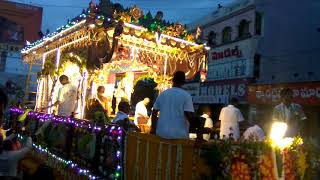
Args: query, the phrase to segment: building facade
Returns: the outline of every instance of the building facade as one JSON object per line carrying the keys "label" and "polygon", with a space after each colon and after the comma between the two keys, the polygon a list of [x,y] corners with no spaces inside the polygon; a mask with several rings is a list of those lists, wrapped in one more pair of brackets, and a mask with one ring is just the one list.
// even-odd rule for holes
{"label": "building facade", "polygon": [[[319,30],[320,26],[320,2],[310,0],[302,1],[292,0],[277,1],[273,0],[269,1],[263,0],[239,0],[225,7],[220,7],[210,15],[188,25],[189,30],[196,31],[197,26],[202,29],[202,40],[211,48],[208,54],[208,67],[207,80],[199,86],[199,97],[194,98],[195,103],[218,103],[226,104],[232,96],[240,99],[243,105],[242,109],[247,118],[252,120],[259,119],[268,122],[271,120],[272,107],[278,103],[280,90],[286,86],[294,90],[294,99],[303,106],[309,119],[307,124],[310,128],[312,132],[319,130],[320,126],[320,89],[318,86],[320,79],[320,71],[316,69],[320,66],[320,34]],[[236,91],[240,88],[240,92],[244,89],[245,93],[240,93]],[[312,128],[313,124],[317,124],[317,128]]]}
{"label": "building facade", "polygon": [[[39,39],[39,32],[41,31],[42,13],[42,8],[25,4],[18,3],[7,1],[0,1],[0,85],[7,90],[7,92],[11,98],[10,99],[16,103],[21,102],[25,95],[24,91],[26,87],[27,76],[29,71],[29,64],[24,63],[22,59],[20,51],[28,40],[30,42]],[[30,91],[35,92],[37,89],[36,83],[32,83],[34,84],[30,84]],[[30,77],[30,81],[36,82],[36,74],[34,74]],[[30,100],[34,98],[35,93],[29,95]],[[40,67],[34,69],[35,72],[40,71]]]}

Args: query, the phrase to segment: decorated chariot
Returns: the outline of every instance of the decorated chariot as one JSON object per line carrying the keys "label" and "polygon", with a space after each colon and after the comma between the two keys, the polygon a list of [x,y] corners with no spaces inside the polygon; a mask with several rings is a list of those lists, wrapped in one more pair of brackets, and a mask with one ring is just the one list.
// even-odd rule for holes
{"label": "decorated chariot", "polygon": [[[54,169],[55,176],[60,179],[184,179],[277,179],[281,177],[287,179],[294,179],[305,178],[313,165],[310,161],[313,152],[304,149],[305,145],[298,141],[283,153],[285,162],[283,172],[279,167],[274,147],[268,142],[241,141],[241,142],[215,140],[208,143],[201,143],[191,140],[165,140],[153,135],[132,132],[128,133],[124,127],[109,123],[98,123],[92,119],[85,119],[87,103],[97,95],[96,90],[98,86],[102,86],[106,89],[105,95],[109,101],[115,98],[117,104],[123,97],[130,101],[135,82],[142,78],[152,78],[157,84],[157,90],[161,92],[170,87],[170,78],[174,72],[180,70],[184,71],[189,79],[206,66],[206,53],[204,45],[195,43],[200,34],[189,34],[180,23],[171,24],[162,19],[163,14],[159,11],[153,19],[150,12],[144,15],[142,11],[136,6],[125,10],[121,5],[112,3],[106,0],[101,0],[99,6],[91,2],[88,9],[56,31],[29,45],[22,50],[23,59],[29,63],[42,62],[42,70],[38,75],[38,87],[35,111],[20,109],[16,107],[11,107],[11,116],[14,128],[25,127],[25,131],[21,133],[20,139],[24,139],[23,134],[31,134],[36,136],[29,162],[36,161],[36,165],[45,164]],[[58,80],[60,75],[67,75],[72,83],[77,89],[77,104],[73,114],[69,116],[55,116],[56,109],[52,105],[57,99],[58,91],[61,86]],[[41,134],[37,133],[42,128]]]}

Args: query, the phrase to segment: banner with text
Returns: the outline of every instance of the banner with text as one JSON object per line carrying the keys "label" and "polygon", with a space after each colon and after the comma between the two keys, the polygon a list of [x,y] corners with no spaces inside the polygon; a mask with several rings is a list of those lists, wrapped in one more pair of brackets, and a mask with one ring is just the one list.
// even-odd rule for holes
{"label": "banner with text", "polygon": [[257,45],[256,39],[250,38],[250,39],[239,41],[226,45],[219,47],[214,48],[209,52],[208,61],[208,67],[207,80],[218,80],[233,79],[251,77],[253,73],[253,61],[255,52]]}
{"label": "banner with text", "polygon": [[228,104],[230,99],[230,98],[234,97],[240,99],[238,100],[242,101],[246,100],[247,94],[247,80],[245,79],[236,79],[234,80],[214,81],[202,83],[200,86],[199,92],[199,96],[194,97],[193,101],[195,103],[222,104]]}
{"label": "banner with text", "polygon": [[320,105],[320,82],[312,82],[308,83],[301,83],[283,84],[263,85],[249,86],[248,91],[248,95],[249,101],[250,103],[261,104],[270,104],[279,103],[280,101],[280,91],[284,88],[289,88],[293,90],[294,102],[301,104],[310,105]]}

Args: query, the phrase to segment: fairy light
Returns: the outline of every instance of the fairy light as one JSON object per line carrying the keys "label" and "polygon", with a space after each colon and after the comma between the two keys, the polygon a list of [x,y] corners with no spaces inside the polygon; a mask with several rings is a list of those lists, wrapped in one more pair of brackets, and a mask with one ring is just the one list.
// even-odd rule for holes
{"label": "fairy light", "polygon": [[87,88],[87,84],[88,72],[85,71],[84,74],[84,81],[83,79],[84,86],[83,84],[84,88],[83,87],[84,91],[83,89],[82,99],[82,103],[81,116],[79,117],[83,118],[84,116],[84,112],[86,104],[85,99]]}
{"label": "fairy light", "polygon": [[[44,42],[52,41],[57,37],[59,37],[63,35],[65,33],[78,27],[86,22],[86,20],[82,20],[82,21],[75,23],[77,22],[71,22],[72,26],[66,25],[56,30],[61,32],[54,32],[35,42],[25,48],[24,47],[21,51],[22,54],[26,54],[32,51],[41,47],[46,43]],[[62,31],[59,30],[63,29]],[[64,29],[65,27],[67,29]]]}
{"label": "fairy light", "polygon": [[74,40],[59,47],[46,52],[48,54],[54,52],[59,48],[61,49],[71,45],[79,42],[89,38],[89,35],[82,37],[78,39]]}
{"label": "fairy light", "polygon": [[128,23],[125,22],[124,24],[127,28],[128,27],[138,30],[147,31],[147,29],[141,26],[139,26]]}
{"label": "fairy light", "polygon": [[60,48],[57,48],[56,55],[56,69],[58,70],[59,65],[60,61],[61,51],[60,53]]}
{"label": "fairy light", "polygon": [[[90,126],[96,132],[102,132],[103,128],[95,125],[85,120],[73,119],[69,117],[65,117],[57,116],[51,114],[47,114],[31,111],[28,114],[28,118],[38,120],[44,122],[50,120],[55,122],[60,123],[70,124],[76,127],[80,127],[82,126],[89,129]],[[110,137],[114,140],[118,140],[119,145],[119,149],[117,150],[114,158],[119,162],[115,165],[115,170],[112,174],[115,180],[121,178],[122,172],[122,157],[123,153],[122,153],[121,149],[123,149],[123,141],[122,141],[123,132],[121,127],[113,125],[105,125],[104,128],[107,132],[107,136],[106,141]],[[35,151],[41,154],[44,154],[45,157],[49,157],[53,158],[63,164],[67,167],[73,169],[80,175],[84,175],[92,179],[101,178],[93,175],[88,169],[84,169],[74,162],[70,160],[67,160],[53,153],[47,148],[37,144],[33,144]],[[22,115],[25,111],[18,108],[14,107],[10,109],[10,110],[13,115]],[[20,135],[19,136],[20,138],[24,138]]]}
{"label": "fairy light", "polygon": [[43,69],[45,64],[46,58],[46,54],[45,52],[42,56],[42,69]]}
{"label": "fairy light", "polygon": [[43,93],[42,94],[43,88],[43,84],[44,82],[42,77],[40,80],[38,80],[37,92],[36,97],[36,104],[35,108],[37,108],[41,107],[41,100]]}

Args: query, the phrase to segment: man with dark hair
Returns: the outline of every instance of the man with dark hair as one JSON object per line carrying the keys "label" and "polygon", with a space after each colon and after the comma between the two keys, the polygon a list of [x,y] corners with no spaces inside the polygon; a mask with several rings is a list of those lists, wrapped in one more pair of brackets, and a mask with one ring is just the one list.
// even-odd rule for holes
{"label": "man with dark hair", "polygon": [[125,101],[122,100],[122,102],[121,100],[118,106],[118,111],[115,117],[112,121],[113,123],[117,123],[115,122],[126,119],[129,119],[129,116],[128,115],[130,111],[130,106],[129,102]]}
{"label": "man with dark hair", "polygon": [[[155,102],[153,107],[152,118],[151,133],[155,133],[163,138],[170,139],[189,139],[189,123],[192,119],[193,114],[194,110],[191,95],[181,88],[185,82],[185,73],[181,71],[177,71],[174,75],[173,80],[173,87],[162,92],[157,98]],[[160,117],[157,116],[160,111]]]}
{"label": "man with dark hair", "polygon": [[70,83],[69,78],[65,75],[61,75],[59,78],[59,80],[62,86],[60,89],[59,89],[57,101],[51,106],[58,106],[58,111],[57,111],[59,116],[69,116],[73,114],[71,113],[74,113],[76,109],[77,97],[77,88],[73,85]]}
{"label": "man with dark hair", "polygon": [[304,113],[301,106],[299,104],[293,103],[293,92],[292,90],[288,88],[283,88],[280,93],[281,103],[274,108],[273,113],[273,121],[279,121],[287,123],[288,126],[285,137],[286,136],[290,137],[295,136],[302,132],[303,125],[303,121],[307,119],[307,118]]}
{"label": "man with dark hair", "polygon": [[230,103],[227,107],[222,108],[220,113],[219,120],[221,121],[220,130],[220,139],[226,139],[231,138],[235,140],[238,140],[240,137],[239,122],[245,121],[244,120],[244,119],[241,112],[240,111],[237,107],[237,106],[239,103],[238,99],[234,98],[231,98]]}
{"label": "man with dark hair", "polygon": [[118,111],[116,115],[112,121],[112,123],[115,123],[119,125],[124,127],[125,130],[136,131],[140,131],[140,130],[133,122],[129,120],[129,116],[128,115],[130,111],[130,105],[128,101],[121,100],[118,106]]}

